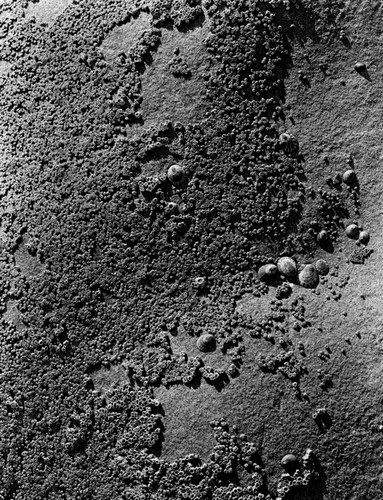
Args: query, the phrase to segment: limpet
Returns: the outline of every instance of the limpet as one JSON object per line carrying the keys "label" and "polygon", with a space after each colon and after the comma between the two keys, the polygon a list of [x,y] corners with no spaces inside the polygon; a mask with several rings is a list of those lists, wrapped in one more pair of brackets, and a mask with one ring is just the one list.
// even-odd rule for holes
{"label": "limpet", "polygon": [[344,183],[348,185],[350,185],[355,181],[356,177],[355,171],[351,169],[344,171],[342,178]]}
{"label": "limpet", "polygon": [[167,174],[167,176],[170,182],[176,186],[182,185],[185,181],[186,179],[186,175],[185,171],[183,167],[177,164],[174,164],[169,167]]}
{"label": "limpet", "polygon": [[278,260],[277,265],[278,271],[285,276],[289,278],[293,278],[297,273],[297,267],[296,263],[292,258],[288,257],[282,257]]}
{"label": "limpet", "polygon": [[315,266],[318,274],[323,276],[328,274],[329,270],[329,266],[327,262],[325,260],[321,259],[320,259],[316,261]]}
{"label": "limpet", "polygon": [[364,230],[360,232],[359,237],[359,241],[364,244],[367,244],[369,242],[370,236],[369,232],[365,230]]}
{"label": "limpet", "polygon": [[202,334],[197,340],[197,347],[200,351],[205,352],[210,352],[214,350],[215,350],[216,344],[215,337],[211,334]]}
{"label": "limpet", "polygon": [[292,454],[287,454],[282,458],[281,463],[282,467],[288,472],[293,472],[297,469],[299,464],[296,456]]}
{"label": "limpet", "polygon": [[345,230],[345,234],[350,238],[355,238],[357,237],[359,233],[359,229],[357,225],[355,224],[351,224],[347,226]]}
{"label": "limpet", "polygon": [[261,266],[258,271],[258,276],[261,281],[269,281],[273,279],[276,275],[278,270],[277,266],[273,264],[266,264],[262,266]]}
{"label": "limpet", "polygon": [[306,264],[302,270],[299,274],[299,284],[307,288],[315,288],[318,283],[318,274],[316,268],[311,264]]}

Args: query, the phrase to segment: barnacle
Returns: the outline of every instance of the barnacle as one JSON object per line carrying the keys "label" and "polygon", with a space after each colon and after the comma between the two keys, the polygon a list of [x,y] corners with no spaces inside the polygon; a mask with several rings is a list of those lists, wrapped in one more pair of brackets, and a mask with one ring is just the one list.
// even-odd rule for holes
{"label": "barnacle", "polygon": [[294,154],[298,153],[299,149],[299,143],[295,136],[291,134],[287,133],[282,133],[279,137],[279,143],[282,149],[288,154]]}

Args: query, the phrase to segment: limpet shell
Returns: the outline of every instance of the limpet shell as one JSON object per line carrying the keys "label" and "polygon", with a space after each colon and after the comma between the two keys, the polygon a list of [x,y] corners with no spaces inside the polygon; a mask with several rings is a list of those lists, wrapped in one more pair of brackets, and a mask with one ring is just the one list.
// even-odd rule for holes
{"label": "limpet shell", "polygon": [[321,259],[320,259],[316,261],[315,266],[318,274],[323,276],[328,274],[329,270],[329,266],[327,262],[325,260]]}
{"label": "limpet shell", "polygon": [[350,185],[355,181],[356,177],[355,171],[351,169],[348,170],[343,173],[343,174],[342,178],[344,183],[348,185]]}
{"label": "limpet shell", "polygon": [[328,232],[325,230],[321,230],[317,235],[317,241],[322,243],[328,240]]}
{"label": "limpet shell", "polygon": [[282,458],[281,463],[282,467],[288,472],[292,472],[296,470],[299,464],[298,460],[296,456],[292,454],[287,454]]}
{"label": "limpet shell", "polygon": [[360,232],[359,237],[359,241],[364,244],[367,244],[369,242],[370,236],[369,232],[365,230],[364,230]]}
{"label": "limpet shell", "polygon": [[359,227],[355,224],[351,224],[347,226],[345,230],[345,234],[350,238],[355,238],[358,236],[359,232]]}
{"label": "limpet shell", "polygon": [[258,271],[258,276],[261,281],[269,281],[273,279],[276,275],[278,271],[277,266],[274,264],[266,264],[262,266],[261,266]]}
{"label": "limpet shell", "polygon": [[296,276],[297,272],[297,266],[295,261],[290,257],[282,257],[278,260],[277,265],[278,271],[285,276],[289,278],[292,278]]}
{"label": "limpet shell", "polygon": [[216,342],[215,337],[211,334],[202,334],[197,340],[196,344],[198,349],[203,352],[210,352],[215,350],[216,346]]}
{"label": "limpet shell", "polygon": [[318,282],[318,274],[316,268],[311,264],[306,264],[298,276],[300,285],[307,288],[313,288],[317,286]]}
{"label": "limpet shell", "polygon": [[167,176],[170,182],[175,185],[177,186],[181,185],[185,182],[186,178],[186,174],[184,168],[178,164],[174,164],[169,167],[169,168],[167,172]]}

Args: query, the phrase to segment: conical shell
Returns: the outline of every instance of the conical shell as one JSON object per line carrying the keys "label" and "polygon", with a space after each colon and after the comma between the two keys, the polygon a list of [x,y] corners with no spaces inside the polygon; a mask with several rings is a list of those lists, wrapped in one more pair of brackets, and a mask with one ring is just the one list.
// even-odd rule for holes
{"label": "conical shell", "polygon": [[300,285],[305,287],[308,288],[313,288],[317,286],[318,282],[318,274],[316,268],[311,264],[306,264],[302,270],[299,274],[299,281]]}
{"label": "conical shell", "polygon": [[214,350],[216,346],[216,344],[215,337],[211,334],[202,334],[197,340],[197,347],[200,351],[205,352],[209,352]]}
{"label": "conical shell", "polygon": [[359,233],[359,229],[357,225],[355,224],[351,224],[347,226],[345,230],[346,235],[350,238],[355,238],[357,237]]}
{"label": "conical shell", "polygon": [[261,281],[269,281],[273,279],[276,275],[278,270],[276,265],[272,264],[266,264],[262,266],[261,266],[258,271],[258,276]]}
{"label": "conical shell", "polygon": [[297,267],[296,263],[292,258],[288,257],[282,257],[278,260],[277,265],[278,271],[285,276],[289,278],[292,278],[296,276],[297,272]]}
{"label": "conical shell", "polygon": [[327,262],[325,260],[321,259],[320,259],[316,261],[315,266],[318,274],[323,276],[328,274],[329,270],[329,266]]}

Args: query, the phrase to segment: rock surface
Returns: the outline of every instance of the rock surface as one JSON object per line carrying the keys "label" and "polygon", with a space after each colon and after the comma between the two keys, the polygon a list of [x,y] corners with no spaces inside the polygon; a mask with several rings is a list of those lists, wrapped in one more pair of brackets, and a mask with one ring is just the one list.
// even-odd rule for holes
{"label": "rock surface", "polygon": [[[383,48],[380,40],[383,12],[377,2],[287,0],[5,0],[0,6],[0,317],[2,328],[0,358],[0,499],[153,500],[192,498],[196,500],[241,499],[377,500],[382,497],[381,458],[383,451],[381,329],[382,168]],[[348,239],[345,229],[353,224],[364,230]],[[171,165],[182,165],[182,182],[169,171]],[[277,262],[270,280],[256,270],[270,270],[270,262]],[[287,455],[295,466],[282,468]]]}

